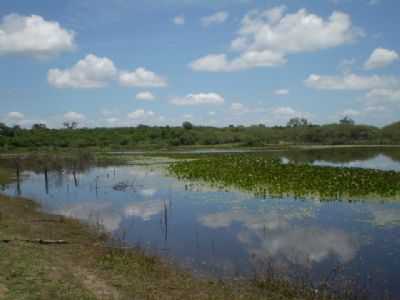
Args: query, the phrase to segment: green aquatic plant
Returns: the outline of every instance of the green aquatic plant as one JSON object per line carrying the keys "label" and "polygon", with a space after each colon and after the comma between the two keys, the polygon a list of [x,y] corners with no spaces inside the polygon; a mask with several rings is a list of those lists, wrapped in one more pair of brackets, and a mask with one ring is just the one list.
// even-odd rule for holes
{"label": "green aquatic plant", "polygon": [[371,169],[330,167],[301,164],[285,164],[277,159],[271,159],[261,154],[246,154],[222,155],[190,161],[180,161],[169,165],[169,172],[181,179],[193,181],[201,180],[218,187],[234,187],[251,192],[260,197],[279,197],[316,198],[322,200],[349,200],[398,199],[400,194],[400,172]]}

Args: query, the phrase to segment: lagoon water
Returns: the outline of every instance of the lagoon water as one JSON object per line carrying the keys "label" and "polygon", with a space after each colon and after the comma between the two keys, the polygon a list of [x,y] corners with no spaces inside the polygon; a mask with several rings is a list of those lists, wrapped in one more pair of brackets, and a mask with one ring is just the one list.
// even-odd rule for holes
{"label": "lagoon water", "polygon": [[[139,245],[152,252],[171,259],[197,273],[221,277],[239,276],[252,277],[256,274],[278,273],[291,277],[306,277],[315,282],[320,282],[329,277],[329,284],[340,286],[351,279],[358,288],[367,290],[375,299],[381,299],[385,293],[389,293],[392,299],[400,299],[400,202],[379,200],[354,202],[343,201],[321,202],[315,200],[284,198],[256,198],[250,194],[230,189],[218,189],[205,185],[183,182],[167,174],[164,164],[135,165],[131,164],[125,166],[93,167],[79,174],[76,182],[69,172],[50,172],[48,190],[44,183],[44,175],[27,170],[20,187],[20,195],[37,200],[46,211],[101,224],[109,231],[129,245]],[[354,152],[349,156],[346,150],[340,150],[347,153],[343,159],[328,160],[327,156],[308,154],[303,162],[326,165],[349,166],[400,170],[400,163],[395,157],[379,151],[370,156],[360,155],[359,160]],[[14,196],[17,192],[16,183],[2,188],[4,193]],[[283,159],[300,161],[299,157],[282,154]]]}

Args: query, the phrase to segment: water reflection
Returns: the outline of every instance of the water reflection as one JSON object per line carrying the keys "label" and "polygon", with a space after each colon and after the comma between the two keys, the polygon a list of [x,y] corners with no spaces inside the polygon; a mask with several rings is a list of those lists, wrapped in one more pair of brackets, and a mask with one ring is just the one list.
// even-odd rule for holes
{"label": "water reflection", "polygon": [[102,226],[109,232],[113,232],[118,230],[123,219],[122,215],[119,211],[114,209],[112,203],[103,201],[98,202],[87,202],[79,203],[71,205],[67,205],[61,208],[53,210],[54,213],[77,219],[89,221],[92,224],[97,224]]}
{"label": "water reflection", "polygon": [[377,226],[386,227],[395,227],[400,225],[400,207],[396,206],[389,207],[381,206],[371,206],[369,209],[372,218],[371,219],[371,223]]}
{"label": "water reflection", "polygon": [[315,165],[331,166],[340,167],[350,167],[363,168],[374,169],[389,170],[393,170],[400,171],[400,162],[397,162],[386,156],[381,154],[380,154],[370,159],[365,161],[357,160],[352,161],[343,163],[338,163],[322,160],[317,160],[312,163]]}
{"label": "water reflection", "polygon": [[306,209],[299,209],[299,212],[283,214],[278,211],[271,210],[262,214],[257,214],[244,210],[237,210],[206,215],[198,218],[203,225],[213,229],[222,228],[230,228],[235,222],[240,223],[241,229],[237,235],[237,239],[244,245],[251,256],[255,257],[256,261],[263,260],[273,261],[274,264],[282,264],[283,261],[287,263],[309,267],[314,263],[319,263],[332,255],[338,258],[341,263],[347,262],[354,258],[358,247],[354,239],[348,234],[341,230],[329,229],[322,229],[308,225],[303,228],[299,228],[299,223],[292,221],[298,221],[304,218],[312,218],[312,212]]}
{"label": "water reflection", "polygon": [[[206,185],[187,184],[164,175],[163,167],[145,166],[92,167],[73,173],[66,170],[48,170],[47,181],[44,174],[32,171],[21,174],[20,191],[23,196],[37,199],[47,211],[103,225],[110,233],[126,232],[126,242],[131,245],[144,245],[153,251],[170,257],[194,270],[213,274],[254,276],[253,271],[264,262],[271,263],[282,272],[289,272],[295,268],[311,272],[317,279],[327,274],[338,264],[346,265],[346,278],[356,278],[359,273],[371,275],[377,283],[374,287],[378,292],[389,289],[392,294],[400,296],[400,289],[397,285],[400,268],[399,257],[400,203],[347,203],[343,202],[321,203],[317,201],[301,201],[290,198],[274,199],[261,199],[236,191],[212,188]],[[377,160],[372,158],[373,163],[383,168],[393,162],[379,156]],[[13,195],[18,187],[17,183],[5,187],[5,193]],[[124,182],[130,188],[115,190],[115,186]]]}
{"label": "water reflection", "polygon": [[151,220],[154,216],[158,215],[165,210],[165,202],[161,200],[148,200],[150,201],[146,201],[138,203],[131,204],[127,206],[124,210],[124,212],[125,216],[130,217],[134,216],[135,217],[142,219],[143,221],[147,221]]}

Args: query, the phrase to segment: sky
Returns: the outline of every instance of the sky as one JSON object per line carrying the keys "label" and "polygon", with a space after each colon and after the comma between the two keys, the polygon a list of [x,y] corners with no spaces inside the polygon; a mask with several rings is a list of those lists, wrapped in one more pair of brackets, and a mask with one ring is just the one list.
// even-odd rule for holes
{"label": "sky", "polygon": [[278,1],[240,0],[37,0],[2,0],[0,6],[0,122],[28,127],[35,123],[45,123],[48,127],[59,128],[65,122],[75,121],[82,127],[102,127],[148,125],[180,125],[183,121],[212,126],[263,124],[269,126],[285,124],[290,118],[301,117],[317,124],[336,122],[347,115],[359,123],[381,126],[400,120],[400,40],[398,35],[400,2],[395,0],[325,0],[317,1],[295,0]]}

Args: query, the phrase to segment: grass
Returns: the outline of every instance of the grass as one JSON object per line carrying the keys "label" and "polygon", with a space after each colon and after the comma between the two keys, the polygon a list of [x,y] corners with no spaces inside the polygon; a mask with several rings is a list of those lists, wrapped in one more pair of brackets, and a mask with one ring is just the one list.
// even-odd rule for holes
{"label": "grass", "polygon": [[7,170],[3,168],[0,168],[0,185],[3,185],[12,182],[13,179],[13,175],[12,177],[10,170]]}
{"label": "grass", "polygon": [[[36,204],[30,200],[0,196],[0,240],[13,240],[7,243],[0,242],[0,299],[14,300],[19,299],[268,299],[272,300],[285,299],[330,299],[316,296],[313,293],[282,281],[275,280],[222,282],[215,280],[196,278],[159,258],[147,255],[139,249],[124,249],[108,247],[109,243],[108,237],[96,230],[75,220],[39,212]],[[57,245],[46,245],[21,241],[35,239],[67,240],[69,244]]]}
{"label": "grass", "polygon": [[398,200],[400,193],[400,172],[355,168],[342,168],[315,166],[304,164],[283,164],[278,160],[269,158],[263,154],[245,154],[221,155],[193,160],[178,161],[169,167],[170,172],[182,179],[189,180],[201,180],[223,188],[229,186],[236,187],[262,197],[272,196],[280,197],[291,196],[301,198],[317,198],[323,200],[340,200],[393,199]]}

